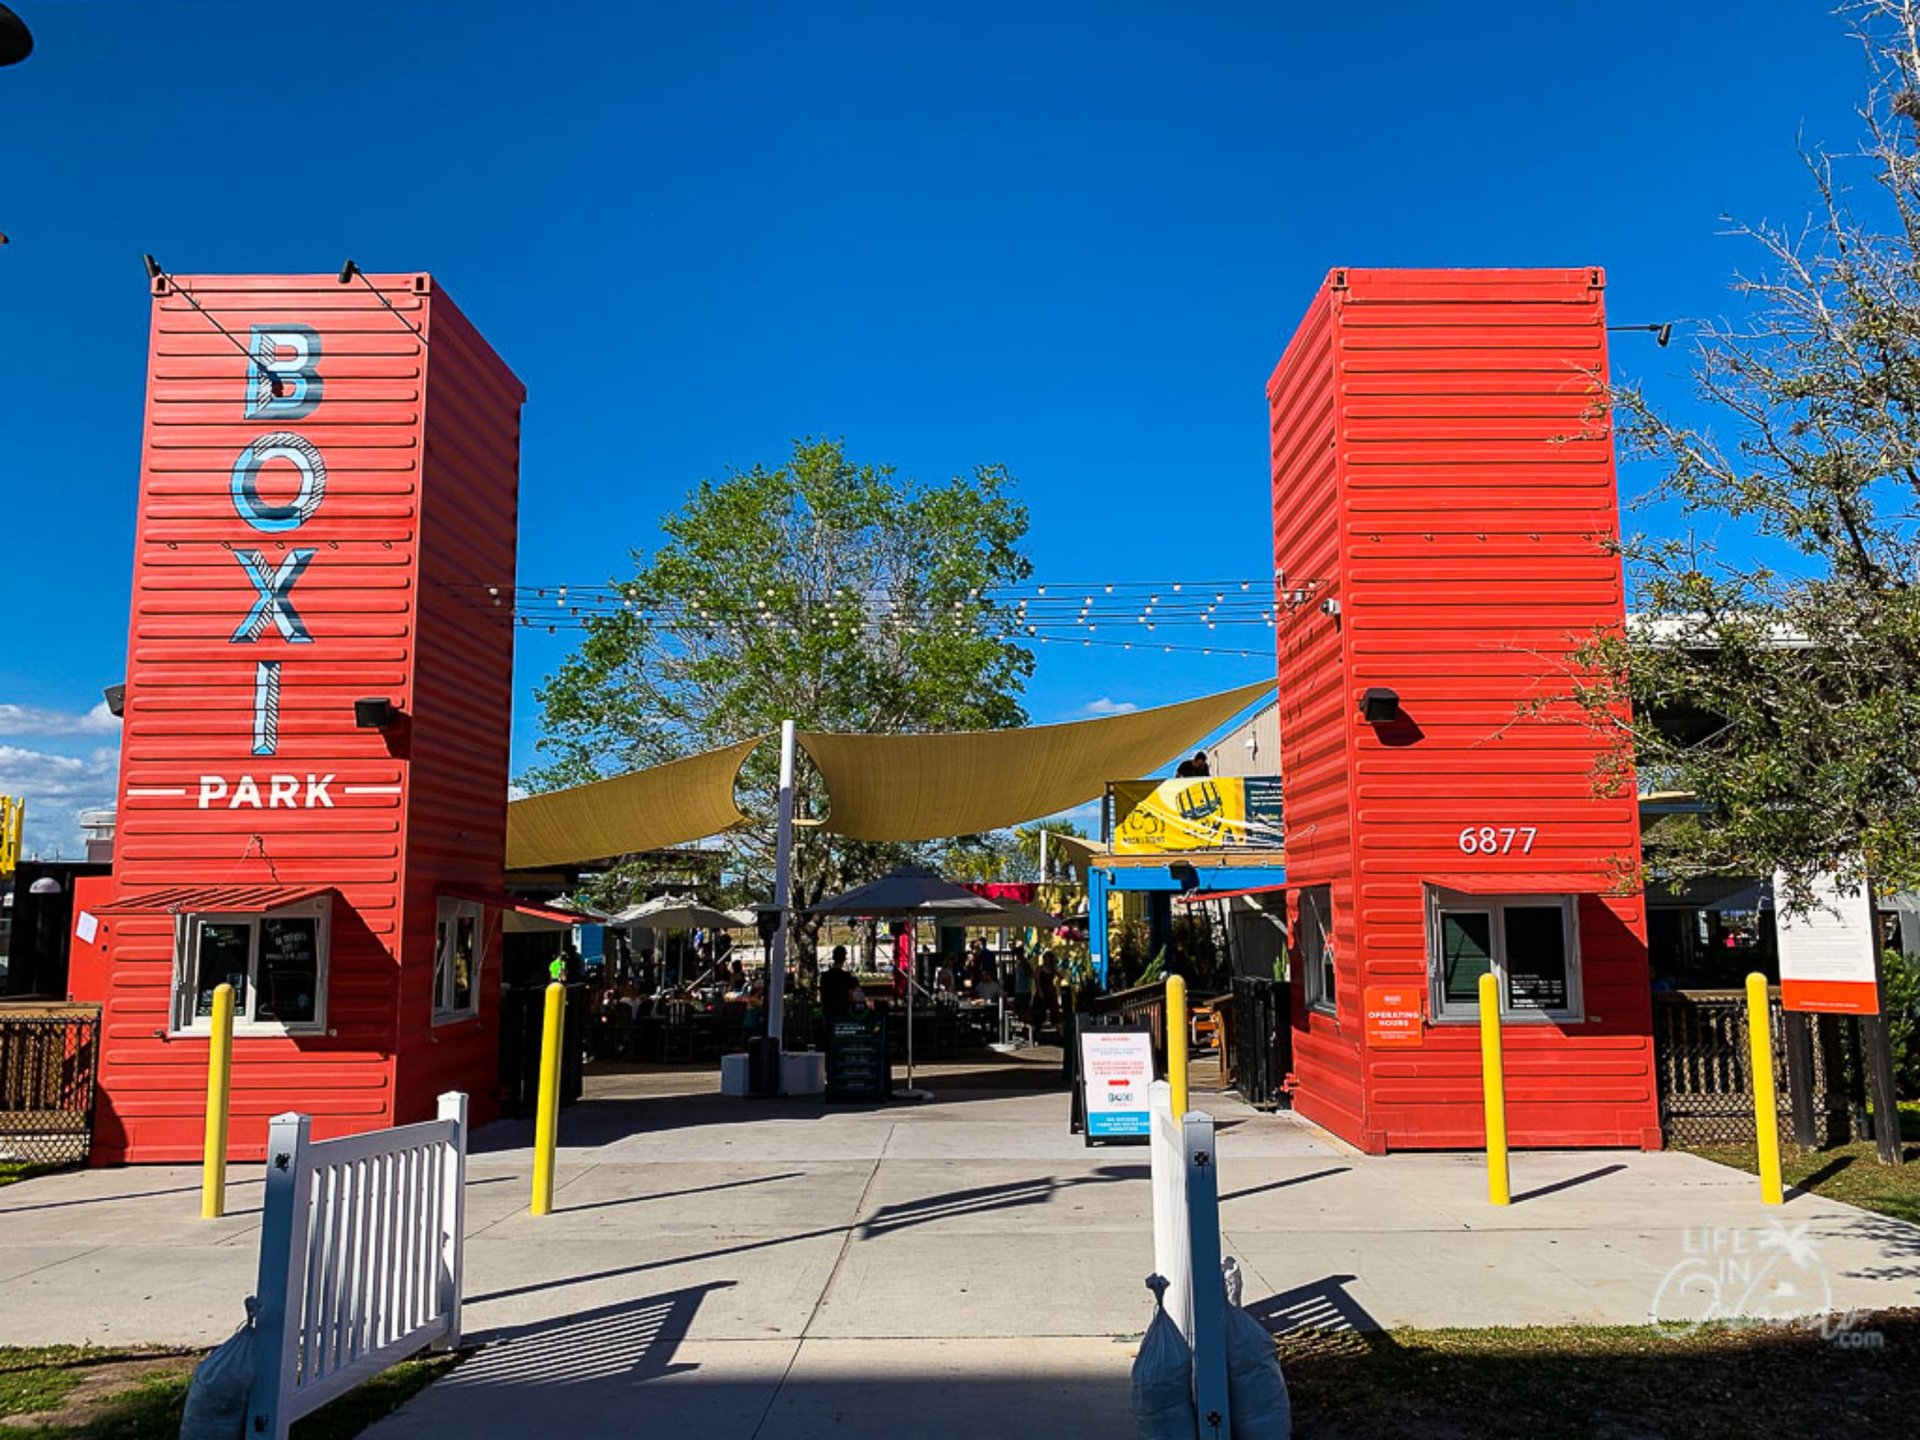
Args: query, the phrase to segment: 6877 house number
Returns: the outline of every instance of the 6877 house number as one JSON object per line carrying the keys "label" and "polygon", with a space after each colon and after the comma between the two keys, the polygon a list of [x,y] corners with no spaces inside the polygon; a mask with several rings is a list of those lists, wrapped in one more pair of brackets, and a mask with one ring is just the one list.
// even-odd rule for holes
{"label": "6877 house number", "polygon": [[1490,825],[1474,826],[1469,824],[1459,832],[1458,847],[1464,854],[1509,854],[1516,850],[1523,855],[1530,853],[1538,833],[1538,826],[1516,826],[1498,827]]}

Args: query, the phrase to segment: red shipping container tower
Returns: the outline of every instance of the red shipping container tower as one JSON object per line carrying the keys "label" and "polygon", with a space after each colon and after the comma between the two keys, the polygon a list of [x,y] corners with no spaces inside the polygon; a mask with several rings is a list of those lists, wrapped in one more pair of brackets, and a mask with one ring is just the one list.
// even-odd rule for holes
{"label": "red shipping container tower", "polygon": [[439,1091],[467,1090],[476,1124],[497,1111],[499,923],[507,794],[521,384],[429,276],[167,277],[156,279],[112,892],[80,897],[75,995],[104,1003],[96,1161],[189,1161],[201,1153],[212,987],[236,986],[231,1155],[261,1158],[270,1115],[293,1108],[312,1114],[318,1137],[429,1118]]}
{"label": "red shipping container tower", "polygon": [[1333,270],[1269,381],[1280,714],[1293,972],[1296,1109],[1371,1153],[1406,1147],[1474,1147],[1485,1143],[1475,998],[1480,974],[1496,975],[1504,1015],[1509,1135],[1520,1146],[1659,1146],[1643,895],[1620,884],[1640,861],[1635,787],[1600,796],[1592,776],[1601,741],[1563,705],[1532,708],[1567,683],[1567,654],[1579,638],[1625,627],[1616,480],[1608,411],[1603,272]]}

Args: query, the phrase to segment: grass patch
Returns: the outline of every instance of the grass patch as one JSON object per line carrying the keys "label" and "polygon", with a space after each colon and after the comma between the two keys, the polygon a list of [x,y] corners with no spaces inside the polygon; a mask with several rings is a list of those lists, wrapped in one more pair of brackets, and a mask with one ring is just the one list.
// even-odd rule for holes
{"label": "grass patch", "polygon": [[[1881,1164],[1874,1141],[1858,1141],[1824,1150],[1801,1150],[1788,1146],[1782,1150],[1783,1179],[1791,1186],[1912,1223],[1920,1223],[1920,1107],[1908,1101],[1900,1106],[1902,1163],[1897,1166]],[[1750,1144],[1689,1147],[1694,1154],[1757,1175],[1757,1150]]]}
{"label": "grass patch", "polygon": [[7,1161],[0,1161],[0,1188],[31,1177],[39,1168],[23,1162]]}
{"label": "grass patch", "polygon": [[[37,1440],[176,1440],[192,1370],[201,1353],[53,1348],[0,1349],[0,1436],[30,1436]],[[348,1440],[395,1409],[459,1361],[456,1355],[429,1355],[397,1365],[292,1426],[294,1440]]]}
{"label": "grass patch", "polygon": [[1370,1332],[1293,1332],[1278,1340],[1299,1440],[1381,1440],[1415,1435],[1434,1440],[1483,1440],[1487,1437],[1687,1437],[1691,1440],[1746,1440],[1754,1434],[1825,1436],[1907,1433],[1920,1383],[1920,1309],[1863,1316],[1840,1342],[1800,1329],[1709,1327],[1686,1337],[1638,1327],[1558,1327]]}

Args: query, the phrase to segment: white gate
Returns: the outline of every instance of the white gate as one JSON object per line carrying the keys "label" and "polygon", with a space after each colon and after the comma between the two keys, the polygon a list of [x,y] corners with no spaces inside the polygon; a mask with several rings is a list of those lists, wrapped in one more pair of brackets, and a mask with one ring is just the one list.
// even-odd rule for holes
{"label": "white gate", "polygon": [[1193,1386],[1200,1437],[1210,1440],[1230,1433],[1225,1348],[1225,1299],[1221,1266],[1217,1166],[1213,1116],[1194,1110],[1177,1120],[1172,1113],[1170,1085],[1156,1080],[1151,1087],[1151,1165],[1155,1270],[1168,1281],[1163,1306],[1190,1345],[1193,1358]]}
{"label": "white gate", "polygon": [[467,1105],[464,1093],[441,1095],[438,1120],[319,1142],[309,1139],[310,1117],[289,1112],[271,1120],[257,1292],[256,1373],[249,1404],[250,1435],[284,1440],[293,1421],[424,1347],[451,1348],[459,1343]]}

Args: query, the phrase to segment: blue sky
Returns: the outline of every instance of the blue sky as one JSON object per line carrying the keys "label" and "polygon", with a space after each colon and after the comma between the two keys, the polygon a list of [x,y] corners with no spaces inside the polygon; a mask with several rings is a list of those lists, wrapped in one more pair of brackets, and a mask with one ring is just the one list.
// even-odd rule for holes
{"label": "blue sky", "polygon": [[[1616,322],[1723,313],[1729,273],[1752,258],[1718,217],[1798,219],[1807,208],[1794,140],[1847,142],[1862,69],[1857,48],[1820,5],[1773,3],[1563,5],[1005,4],[254,4],[9,0],[36,30],[39,50],[0,85],[0,557],[9,617],[0,646],[0,790],[29,795],[30,846],[73,846],[72,809],[111,798],[114,730],[94,709],[101,686],[122,676],[148,308],[141,252],[178,271],[331,271],[349,254],[371,270],[431,270],[527,382],[520,573],[530,583],[604,580],[699,477],[784,454],[792,436],[840,433],[856,455],[932,476],[1003,461],[1031,507],[1036,578],[1062,582],[1260,575],[1270,566],[1263,382],[1320,279],[1334,265],[1605,265]],[[1042,721],[1179,698],[1272,673],[1266,660],[1071,649],[1043,648],[1028,707]],[[1621,335],[1614,364],[1684,410],[1683,354]],[[559,661],[566,635],[521,640],[515,761],[532,755],[535,683]]]}

